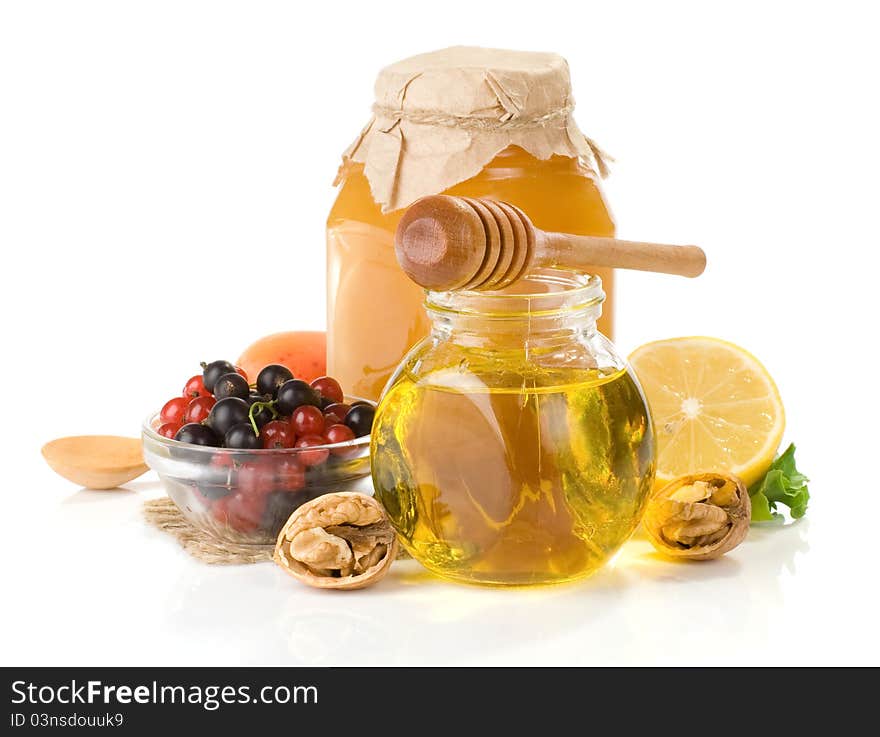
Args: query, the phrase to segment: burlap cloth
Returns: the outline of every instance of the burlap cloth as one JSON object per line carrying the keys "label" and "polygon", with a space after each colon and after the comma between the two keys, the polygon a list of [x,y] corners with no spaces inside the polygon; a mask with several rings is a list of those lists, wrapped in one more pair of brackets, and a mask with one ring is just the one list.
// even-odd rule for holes
{"label": "burlap cloth", "polygon": [[[166,496],[144,502],[142,511],[145,519],[151,526],[175,538],[189,555],[205,563],[222,565],[259,563],[273,561],[274,545],[242,545],[220,540],[197,528],[187,521],[172,500]],[[397,559],[405,559],[411,557],[400,547]]]}
{"label": "burlap cloth", "polygon": [[146,501],[143,506],[143,514],[147,522],[158,530],[169,534],[177,540],[187,553],[200,561],[211,564],[249,564],[263,562],[271,562],[274,546],[243,545],[222,541],[198,529],[188,522],[172,500],[166,497]]}

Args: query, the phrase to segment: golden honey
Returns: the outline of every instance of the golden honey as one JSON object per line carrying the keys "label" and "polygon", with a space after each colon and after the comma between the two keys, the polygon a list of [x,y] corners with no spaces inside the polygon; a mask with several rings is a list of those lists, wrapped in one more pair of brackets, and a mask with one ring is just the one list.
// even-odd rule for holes
{"label": "golden honey", "polygon": [[595,329],[602,298],[600,280],[547,269],[495,296],[466,293],[428,294],[428,309],[432,322],[431,334],[409,352],[395,373],[380,404],[373,429],[372,464],[375,493],[388,512],[402,543],[415,558],[438,575],[465,582],[495,585],[526,585],[562,582],[589,575],[605,563],[638,525],[654,476],[654,443],[650,418],[640,386],[608,340]]}

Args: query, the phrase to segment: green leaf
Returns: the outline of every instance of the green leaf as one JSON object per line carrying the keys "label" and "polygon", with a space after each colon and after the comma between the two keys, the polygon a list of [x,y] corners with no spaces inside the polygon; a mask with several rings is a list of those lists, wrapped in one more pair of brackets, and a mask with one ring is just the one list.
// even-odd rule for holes
{"label": "green leaf", "polygon": [[770,508],[769,502],[766,496],[762,493],[754,494],[750,489],[751,505],[751,521],[771,521],[775,518]]}
{"label": "green leaf", "polygon": [[789,507],[791,517],[795,519],[802,517],[806,512],[809,500],[808,483],[809,479],[797,469],[795,461],[795,445],[791,444],[783,453],[774,460],[763,479],[758,482],[749,489],[752,505],[752,521],[768,521],[781,516],[776,510],[779,503]]}

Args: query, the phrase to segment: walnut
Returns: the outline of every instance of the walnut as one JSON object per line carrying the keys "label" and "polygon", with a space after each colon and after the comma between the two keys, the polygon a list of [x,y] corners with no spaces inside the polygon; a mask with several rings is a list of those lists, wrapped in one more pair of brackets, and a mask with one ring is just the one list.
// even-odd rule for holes
{"label": "walnut", "polygon": [[657,491],[650,500],[644,518],[644,525],[655,547],[666,555],[694,560],[706,560],[716,558],[733,549],[745,538],[750,525],[751,503],[747,489],[738,477],[720,472],[681,476]]}
{"label": "walnut", "polygon": [[398,552],[398,543],[385,511],[378,501],[369,496],[351,492],[341,492],[323,495],[303,505],[293,512],[278,537],[274,555],[275,562],[299,581],[318,588],[357,589],[376,583],[386,575]]}

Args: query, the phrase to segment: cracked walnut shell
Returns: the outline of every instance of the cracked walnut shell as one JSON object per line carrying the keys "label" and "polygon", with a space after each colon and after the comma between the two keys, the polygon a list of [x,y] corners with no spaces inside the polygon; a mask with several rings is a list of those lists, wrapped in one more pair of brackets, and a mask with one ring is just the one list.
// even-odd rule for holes
{"label": "cracked walnut shell", "polygon": [[352,492],[342,492],[322,495],[295,510],[279,534],[274,555],[275,562],[294,578],[312,587],[348,590],[362,588],[377,582],[385,576],[398,553],[398,542],[384,509],[374,497]]}
{"label": "cracked walnut shell", "polygon": [[705,560],[717,558],[736,547],[746,536],[750,525],[751,505],[748,491],[740,479],[733,475],[721,473],[703,473],[679,477],[656,492],[649,501],[644,518],[644,525],[655,547],[666,555],[693,560]]}

